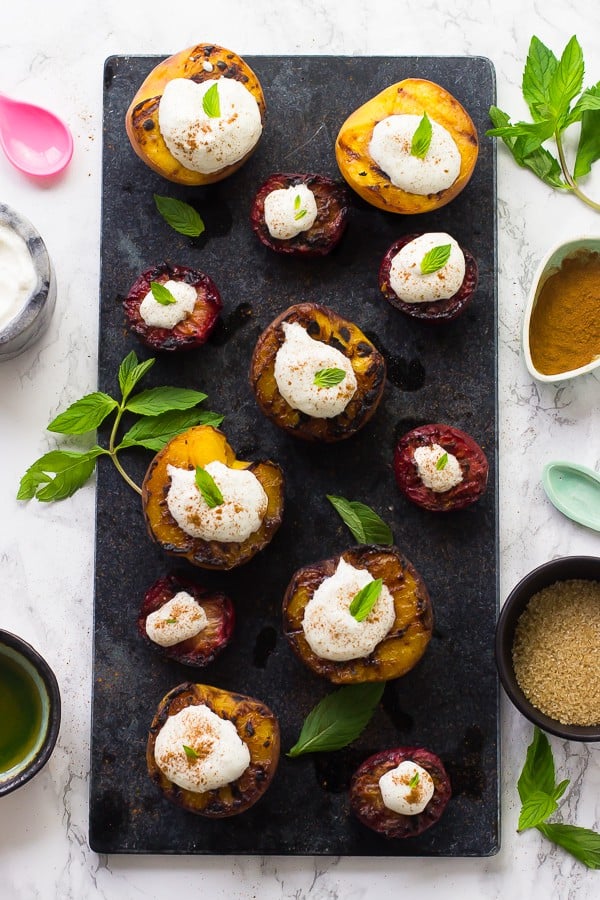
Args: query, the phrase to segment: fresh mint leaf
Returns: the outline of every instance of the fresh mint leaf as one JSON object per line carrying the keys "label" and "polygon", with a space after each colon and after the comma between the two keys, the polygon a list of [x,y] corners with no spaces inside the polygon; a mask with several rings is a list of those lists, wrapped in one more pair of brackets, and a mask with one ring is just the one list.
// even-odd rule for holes
{"label": "fresh mint leaf", "polygon": [[154,201],[159,212],[170,227],[177,232],[189,237],[198,237],[204,232],[205,228],[204,222],[198,212],[191,206],[183,201],[171,197],[154,194]]}
{"label": "fresh mint leaf", "polygon": [[297,742],[286,754],[292,758],[305,753],[331,751],[343,748],[356,739],[366,727],[382,697],[385,683],[362,683],[343,687],[325,696],[309,714],[303,725]]}
{"label": "fresh mint leaf", "polygon": [[223,417],[211,412],[194,408],[189,410],[172,410],[153,416],[145,416],[139,419],[125,434],[116,450],[124,449],[128,447],[141,446],[156,452],[162,449],[172,438],[191,427],[202,424],[211,425],[217,427],[222,423]]}
{"label": "fresh mint leaf", "polygon": [[199,755],[197,751],[188,745],[182,743],[182,746],[187,758],[190,760],[195,760],[199,758]]}
{"label": "fresh mint leaf", "polygon": [[411,155],[422,159],[426,156],[430,146],[432,138],[432,125],[425,111],[413,135],[411,145]]}
{"label": "fresh mint leaf", "polygon": [[151,281],[150,285],[153,298],[161,305],[165,306],[175,304],[177,300],[168,288],[164,285],[155,281]]}
{"label": "fresh mint leaf", "polygon": [[570,779],[565,779],[556,786],[552,794],[553,798],[557,801],[562,797],[570,783]]}
{"label": "fresh mint leaf", "polygon": [[527,802],[536,792],[542,792],[551,796],[555,788],[555,771],[553,755],[546,735],[536,726],[534,730],[533,739],[527,750],[525,763],[517,784],[518,793],[523,804]]}
{"label": "fresh mint leaf", "polygon": [[438,459],[436,463],[436,470],[443,470],[446,466],[448,462],[448,453],[444,452]]}
{"label": "fresh mint leaf", "polygon": [[294,219],[295,221],[299,221],[307,215],[307,211],[306,209],[302,209],[297,211],[294,215]]}
{"label": "fresh mint leaf", "polygon": [[124,402],[136,385],[155,363],[155,358],[151,358],[139,364],[135,351],[131,351],[122,362],[119,368],[118,379]]}
{"label": "fresh mint leaf", "polygon": [[218,90],[218,83],[216,80],[208,89],[203,96],[202,105],[206,115],[211,118],[216,118],[221,116],[220,101]]}
{"label": "fresh mint leaf", "polygon": [[[540,146],[528,154],[525,146],[529,139],[525,136],[516,136],[508,129],[501,134],[503,141],[520,167],[528,168],[544,181],[553,187],[563,189],[567,186],[561,178],[561,168],[559,162],[544,148]],[[493,105],[489,111],[490,118],[497,129],[488,130],[487,134],[493,134],[499,128],[510,125],[510,120],[507,114]]]}
{"label": "fresh mint leaf", "polygon": [[408,783],[408,786],[411,788],[415,787],[419,784],[420,778],[419,774],[420,773],[416,772],[415,773],[411,778]]}
{"label": "fresh mint leaf", "polygon": [[555,70],[552,75],[548,87],[549,107],[555,121],[560,125],[568,113],[571,102],[582,90],[584,71],[583,53],[576,36],[573,36],[567,44]]}
{"label": "fresh mint leaf", "polygon": [[332,367],[334,368],[325,368],[318,371],[315,374],[313,383],[317,386],[323,388],[327,388],[335,386],[341,383],[346,376],[346,372],[342,369]]}
{"label": "fresh mint leaf", "polygon": [[522,92],[535,122],[546,119],[550,116],[549,97],[549,89],[551,80],[558,65],[558,61],[553,53],[534,35],[531,39],[529,50],[522,81]]}
{"label": "fresh mint leaf", "polygon": [[181,410],[189,409],[204,401],[208,397],[204,393],[191,389],[171,387],[159,387],[144,391],[132,397],[126,404],[126,409],[130,412],[140,415],[155,416],[167,411],[176,409]]}
{"label": "fresh mint leaf", "polygon": [[95,392],[87,395],[72,404],[49,423],[47,430],[58,433],[76,435],[83,434],[97,429],[107,416],[117,408],[118,403],[107,394],[100,392]]}
{"label": "fresh mint leaf", "polygon": [[85,452],[54,450],[44,455],[29,467],[22,479],[17,497],[21,501],[35,498],[41,501],[57,501],[69,497],[84,485],[94,471],[97,457],[107,452],[101,448],[96,446]]}
{"label": "fresh mint leaf", "polygon": [[215,508],[223,504],[224,500],[223,496],[213,477],[204,468],[197,466],[195,472],[195,482],[202,496],[209,508]]}
{"label": "fresh mint leaf", "polygon": [[420,264],[421,274],[425,275],[434,273],[444,267],[450,258],[451,250],[451,244],[445,244],[436,246],[427,251],[423,257]]}
{"label": "fresh mint leaf", "polygon": [[559,823],[546,823],[537,826],[538,830],[547,838],[564,849],[590,869],[600,869],[600,834],[592,830],[582,827]]}
{"label": "fresh mint leaf", "polygon": [[586,176],[590,173],[592,164],[600,158],[600,83],[584,93],[580,99],[581,121],[581,127],[573,174],[576,179]]}
{"label": "fresh mint leaf", "polygon": [[349,614],[354,617],[357,622],[363,622],[368,616],[377,602],[380,595],[383,584],[382,578],[378,578],[370,582],[358,591],[353,598],[349,607]]}
{"label": "fresh mint leaf", "polygon": [[556,811],[557,807],[556,799],[542,791],[534,791],[524,803],[523,802],[518,824],[518,831],[522,831],[528,829],[536,827],[543,822]]}
{"label": "fresh mint leaf", "polygon": [[326,495],[328,500],[336,510],[353,535],[358,543],[367,544],[393,545],[393,537],[391,529],[370,507],[357,501],[350,501],[342,497],[331,495]]}

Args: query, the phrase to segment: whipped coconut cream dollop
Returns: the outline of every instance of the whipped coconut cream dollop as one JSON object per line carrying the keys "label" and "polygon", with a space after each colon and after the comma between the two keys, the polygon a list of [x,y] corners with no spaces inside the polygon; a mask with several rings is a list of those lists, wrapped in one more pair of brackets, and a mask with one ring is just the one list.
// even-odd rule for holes
{"label": "whipped coconut cream dollop", "polygon": [[264,202],[264,213],[265,223],[271,236],[276,239],[290,239],[305,231],[309,230],[315,223],[318,212],[317,206],[313,192],[304,183],[294,186],[275,190],[266,195]]}
{"label": "whipped coconut cream dollop", "polygon": [[[456,240],[446,233],[427,233],[416,238],[403,246],[393,258],[391,262],[389,280],[390,286],[399,299],[407,303],[432,302],[454,296],[462,285],[465,275],[465,258],[462,250]],[[421,266],[427,253],[437,247],[441,247],[450,245],[450,254],[445,264],[437,270],[423,274]]]}
{"label": "whipped coconut cream dollop", "polygon": [[447,451],[437,443],[416,448],[413,455],[418,474],[424,485],[432,491],[441,493],[450,490],[463,480],[462,470],[457,457]]}
{"label": "whipped coconut cream dollop", "polygon": [[[237,80],[230,78],[210,79],[200,83],[184,78],[176,78],[168,82],[160,101],[158,113],[159,129],[170,153],[186,168],[205,174],[211,174],[236,163],[254,148],[262,132],[260,109],[252,93]],[[217,84],[219,116],[211,116],[203,108],[204,95]]]}
{"label": "whipped coconut cream dollop", "polygon": [[433,780],[428,771],[413,761],[404,759],[398,766],[384,774],[379,780],[379,785],[384,805],[390,810],[403,815],[416,815],[422,813],[433,796],[435,788]]}
{"label": "whipped coconut cream dollop", "polygon": [[222,787],[238,779],[248,767],[251,759],[248,747],[241,739],[232,721],[222,719],[205,705],[194,705],[186,707],[176,714],[168,717],[156,738],[154,754],[157,765],[169,780],[186,790],[201,793]]}
{"label": "whipped coconut cream dollop", "polygon": [[166,500],[169,511],[181,529],[188,535],[207,541],[213,540],[228,543],[242,542],[259,529],[266,514],[268,503],[267,495],[261,483],[252,472],[246,469],[232,469],[218,461],[212,461],[204,467],[214,480],[223,497],[223,503],[213,507],[208,505],[196,483],[196,470],[181,469],[172,465],[167,466],[170,484]]}
{"label": "whipped coconut cream dollop", "polygon": [[145,323],[151,327],[171,329],[193,311],[197,298],[196,288],[182,281],[168,280],[163,286],[170,292],[175,299],[174,303],[163,304],[156,300],[151,290],[146,294],[140,305],[140,314]]}
{"label": "whipped coconut cream dollop", "polygon": [[[291,407],[315,418],[332,418],[342,413],[356,392],[357,382],[350,360],[339,350],[323,342],[313,339],[300,324],[283,322],[282,328],[286,338],[276,354],[274,374],[279,392]],[[321,386],[315,383],[315,376],[326,369],[336,369],[344,371],[344,376],[339,383],[329,386]]]}
{"label": "whipped coconut cream dollop", "polygon": [[169,647],[193,637],[200,633],[207,626],[208,621],[205,611],[187,591],[181,591],[155,611],[149,614],[146,619],[146,633],[153,642],[163,647]]}
{"label": "whipped coconut cream dollop", "polygon": [[378,598],[372,610],[364,620],[359,622],[350,613],[349,608],[355,595],[374,579],[366,569],[357,569],[340,557],[336,572],[322,582],[306,605],[302,626],[307,641],[313,652],[321,658],[336,661],[344,661],[368,656],[390,631],[395,620],[394,600],[384,583]]}
{"label": "whipped coconut cream dollop", "polygon": [[460,152],[450,133],[435,121],[430,119],[432,132],[430,145],[424,157],[415,156],[411,152],[413,136],[422,120],[422,116],[409,114],[387,116],[374,127],[369,146],[369,154],[378,166],[395,186],[407,192],[422,195],[430,195],[449,188],[456,180],[460,172],[461,162]]}

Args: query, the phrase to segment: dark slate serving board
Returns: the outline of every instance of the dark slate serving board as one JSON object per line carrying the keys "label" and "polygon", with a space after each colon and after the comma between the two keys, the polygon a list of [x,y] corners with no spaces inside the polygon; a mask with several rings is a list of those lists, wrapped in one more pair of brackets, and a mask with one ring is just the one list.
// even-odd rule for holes
{"label": "dark slate serving board", "polygon": [[[115,393],[118,364],[132,348],[142,360],[154,355],[126,331],[120,302],[139,273],[164,259],[205,270],[220,287],[224,303],[223,321],[207,346],[186,355],[160,356],[143,384],[191,386],[208,393],[207,407],[225,414],[223,429],[242,459],[271,457],[282,464],[287,478],[285,522],[270,546],[246,566],[228,573],[208,573],[167,558],[146,534],[139,498],[108,464],[99,466],[97,496],[93,716],[91,751],[90,846],[98,852],[194,854],[314,854],[372,856],[488,856],[499,847],[498,755],[498,693],[492,646],[497,607],[496,195],[494,143],[483,136],[496,90],[492,65],[484,58],[248,57],[262,82],[268,105],[265,133],[258,151],[236,175],[210,188],[192,189],[170,184],[153,173],[132,153],[123,126],[125,109],[157,58],[112,56],[105,64],[99,389]],[[370,503],[391,525],[398,545],[425,578],[434,604],[436,628],[428,652],[414,671],[387,686],[382,703],[363,735],[344,751],[287,759],[307,712],[332,688],[296,660],[280,631],[280,606],[285,587],[297,567],[341,552],[354,541],[324,497],[327,492]],[[318,172],[338,177],[333,148],[338,128],[351,111],[389,84],[411,76],[430,78],[452,91],[471,114],[481,137],[481,152],[471,183],[453,203],[435,213],[409,218],[382,213],[354,197],[348,233],[330,258],[310,261],[279,257],[259,244],[247,224],[252,195],[272,171]],[[326,303],[359,324],[387,355],[389,380],[377,415],[356,437],[333,446],[309,446],[286,435],[261,417],[247,382],[248,363],[258,334],[281,310],[300,300]],[[261,802],[241,816],[214,822],[186,812],[165,801],[146,775],[145,738],[158,702],[169,689],[190,679],[254,695],[269,704],[280,718],[283,751],[277,775]],[[350,817],[347,788],[351,772],[372,752],[400,745],[421,745],[439,754],[448,769],[455,793],[440,823],[416,839],[388,842]],[[479,259],[480,284],[471,308],[453,324],[431,327],[395,312],[379,295],[376,272],[383,253],[398,236],[417,230],[448,230]],[[168,570],[184,571],[231,594],[238,617],[233,643],[210,668],[196,670],[163,660],[136,635],[136,614],[145,589]],[[481,502],[462,512],[435,515],[411,505],[396,491],[391,463],[395,439],[416,424],[446,422],[470,432],[485,449],[491,465],[489,489]],[[171,230],[154,209],[153,192],[194,203],[206,222],[206,234],[194,241]],[[123,454],[124,466],[140,484],[152,453],[137,449]]]}

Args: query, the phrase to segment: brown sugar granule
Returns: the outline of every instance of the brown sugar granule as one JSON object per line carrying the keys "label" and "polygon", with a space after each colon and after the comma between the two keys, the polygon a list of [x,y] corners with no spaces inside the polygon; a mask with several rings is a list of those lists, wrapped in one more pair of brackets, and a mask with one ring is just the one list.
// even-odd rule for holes
{"label": "brown sugar granule", "polygon": [[542,712],[562,723],[585,726],[600,724],[600,582],[576,579],[557,582],[535,594],[518,620],[513,647],[513,666],[518,683],[529,701]]}

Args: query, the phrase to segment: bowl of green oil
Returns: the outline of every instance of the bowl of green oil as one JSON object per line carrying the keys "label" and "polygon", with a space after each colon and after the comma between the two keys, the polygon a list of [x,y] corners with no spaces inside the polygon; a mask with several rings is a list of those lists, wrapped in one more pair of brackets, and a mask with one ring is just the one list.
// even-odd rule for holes
{"label": "bowl of green oil", "polygon": [[10,632],[0,630],[0,797],[17,789],[36,775],[49,759],[57,740],[61,715],[61,704],[59,688],[55,675],[45,659],[29,644]]}

